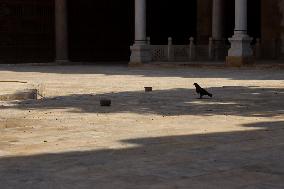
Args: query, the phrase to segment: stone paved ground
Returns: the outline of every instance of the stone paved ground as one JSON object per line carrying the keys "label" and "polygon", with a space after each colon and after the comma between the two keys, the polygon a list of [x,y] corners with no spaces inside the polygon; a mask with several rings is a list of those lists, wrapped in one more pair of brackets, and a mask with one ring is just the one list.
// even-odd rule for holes
{"label": "stone paved ground", "polygon": [[[6,92],[21,88],[38,87],[43,98],[39,100],[0,102],[0,189],[70,189],[87,188],[110,189],[169,189],[208,188],[212,189],[229,188],[254,189],[259,188],[284,188],[284,69],[257,69],[181,68],[129,68],[120,66],[0,66],[0,81],[23,81],[28,83],[15,83],[11,84],[0,82],[1,90]],[[214,94],[214,99],[197,99],[193,87],[193,82],[198,82]],[[105,108],[99,106],[99,98],[112,98],[113,106]],[[152,86],[154,91],[150,93],[143,93],[143,86]]]}

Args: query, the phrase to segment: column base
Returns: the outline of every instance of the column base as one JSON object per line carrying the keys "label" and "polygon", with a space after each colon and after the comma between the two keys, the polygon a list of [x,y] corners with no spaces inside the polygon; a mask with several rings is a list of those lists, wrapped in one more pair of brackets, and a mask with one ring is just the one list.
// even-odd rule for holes
{"label": "column base", "polygon": [[226,59],[226,65],[233,67],[249,66],[253,65],[254,63],[254,57],[241,57],[231,56],[227,56]]}
{"label": "column base", "polygon": [[56,58],[55,63],[60,64],[65,64],[71,62],[67,59],[57,59]]}
{"label": "column base", "polygon": [[231,47],[228,52],[228,56],[226,57],[226,61],[227,65],[232,66],[237,66],[237,67],[241,66],[245,66],[252,65],[254,61],[253,52],[251,45],[252,38],[247,35],[248,34],[243,33],[239,33],[235,31],[235,33],[233,37],[231,38],[229,38],[230,44],[231,42]]}
{"label": "column base", "polygon": [[231,47],[228,52],[228,56],[235,57],[249,57],[253,56],[253,51],[251,46],[252,38],[250,37],[246,34],[236,34],[231,38],[229,38],[230,44],[231,42]]}
{"label": "column base", "polygon": [[131,53],[130,59],[129,66],[137,66],[145,64],[143,63],[148,63],[152,61],[151,50],[149,45],[145,44],[134,44],[134,45],[130,47]]}
{"label": "column base", "polygon": [[222,61],[224,61],[227,55],[227,51],[226,47],[225,40],[214,40],[213,38],[213,60],[218,61],[224,60]]}
{"label": "column base", "polygon": [[131,62],[131,60],[128,64],[129,67],[140,67],[144,65],[144,64],[140,62],[141,63],[135,62]]}

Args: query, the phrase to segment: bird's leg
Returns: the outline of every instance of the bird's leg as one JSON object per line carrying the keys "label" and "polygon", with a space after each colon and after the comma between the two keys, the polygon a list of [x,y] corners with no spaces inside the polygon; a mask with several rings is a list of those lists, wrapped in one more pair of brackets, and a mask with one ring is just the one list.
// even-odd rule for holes
{"label": "bird's leg", "polygon": [[200,98],[198,99],[202,99],[202,96],[204,95],[200,94]]}

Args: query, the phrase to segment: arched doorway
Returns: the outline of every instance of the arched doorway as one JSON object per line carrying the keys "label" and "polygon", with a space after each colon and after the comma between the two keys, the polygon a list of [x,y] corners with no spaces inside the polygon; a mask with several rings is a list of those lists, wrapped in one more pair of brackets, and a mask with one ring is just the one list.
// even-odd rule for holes
{"label": "arched doorway", "polygon": [[180,0],[176,1],[172,0],[147,0],[147,35],[151,37],[151,42],[154,44],[166,44],[168,37],[172,37],[175,44],[185,44],[189,42],[189,37],[193,36],[194,37],[196,36],[197,8],[197,0]]}
{"label": "arched doorway", "polygon": [[128,62],[130,54],[129,46],[133,43],[134,21],[134,0],[128,0],[119,1],[115,0],[105,0],[101,1],[87,0],[80,1],[74,0],[68,0],[69,49],[70,61],[123,61]]}

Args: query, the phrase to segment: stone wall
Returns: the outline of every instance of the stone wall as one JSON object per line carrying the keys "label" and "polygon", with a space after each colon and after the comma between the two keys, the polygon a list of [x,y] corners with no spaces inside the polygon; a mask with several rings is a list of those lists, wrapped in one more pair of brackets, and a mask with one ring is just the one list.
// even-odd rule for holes
{"label": "stone wall", "polygon": [[49,62],[53,60],[54,54],[54,2],[51,0],[42,0],[38,1],[32,0],[0,0],[0,24],[1,22],[0,31],[0,63],[5,63],[9,62],[13,63],[22,62]]}
{"label": "stone wall", "polygon": [[281,17],[281,24],[280,24],[283,28],[284,26],[284,1],[282,0],[278,0],[278,5]]}
{"label": "stone wall", "polygon": [[277,0],[273,1],[269,0],[262,0],[262,29],[261,27],[262,33],[262,57],[265,58],[279,58],[283,52],[283,43],[281,39],[282,38],[284,38],[283,33],[284,35],[284,1],[282,0]]}
{"label": "stone wall", "polygon": [[280,46],[280,54],[282,58],[284,54],[284,1],[282,0],[278,0],[278,5],[281,18],[280,21],[281,19],[280,28],[280,32],[281,34],[280,33],[281,38],[280,36],[281,41]]}

